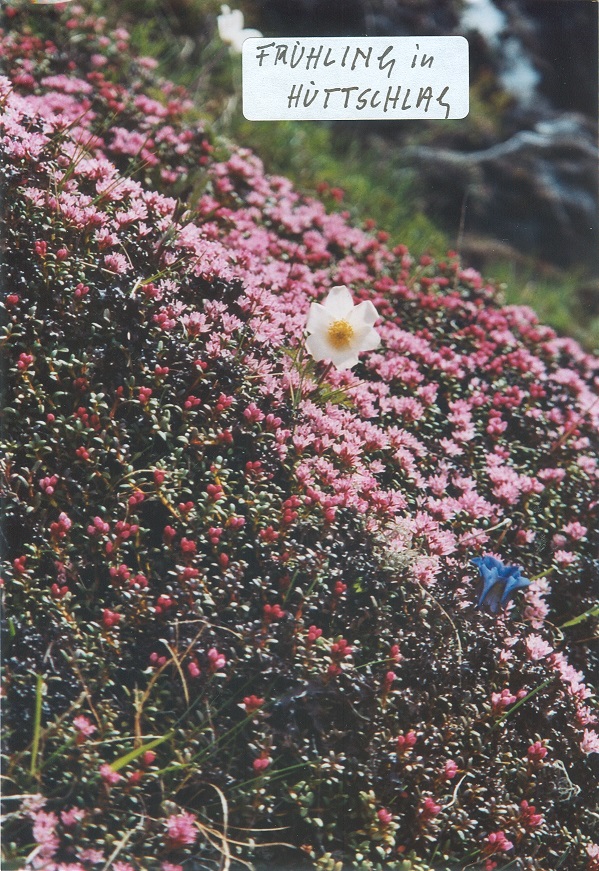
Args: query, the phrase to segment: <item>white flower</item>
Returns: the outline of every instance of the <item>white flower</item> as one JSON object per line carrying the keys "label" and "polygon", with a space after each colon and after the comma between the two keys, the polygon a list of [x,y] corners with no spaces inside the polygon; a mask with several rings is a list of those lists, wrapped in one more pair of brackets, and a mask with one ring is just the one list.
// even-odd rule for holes
{"label": "white flower", "polygon": [[373,328],[379,314],[371,301],[363,301],[355,307],[349,290],[344,286],[336,286],[331,289],[323,305],[316,303],[311,304],[306,326],[309,336],[306,341],[306,348],[316,361],[331,360],[337,369],[351,368],[359,362],[358,354],[363,351],[376,349],[380,344],[379,334]]}
{"label": "white flower", "polygon": [[261,37],[262,33],[257,30],[248,28],[244,29],[244,17],[241,10],[231,10],[229,6],[223,5],[221,8],[221,14],[217,18],[218,31],[220,37],[223,42],[229,44],[232,51],[239,54],[241,53],[244,40],[250,37]]}

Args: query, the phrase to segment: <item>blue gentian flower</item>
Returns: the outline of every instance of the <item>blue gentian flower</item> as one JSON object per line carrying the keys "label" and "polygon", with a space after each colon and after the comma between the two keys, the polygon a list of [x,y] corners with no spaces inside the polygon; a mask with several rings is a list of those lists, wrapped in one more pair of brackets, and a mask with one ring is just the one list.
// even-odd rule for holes
{"label": "blue gentian flower", "polygon": [[486,605],[492,613],[496,613],[500,607],[504,607],[517,590],[525,588],[530,584],[530,580],[522,576],[520,568],[516,566],[504,565],[501,561],[489,555],[472,559],[471,563],[477,566],[481,575],[483,583],[482,591],[478,603],[479,607]]}

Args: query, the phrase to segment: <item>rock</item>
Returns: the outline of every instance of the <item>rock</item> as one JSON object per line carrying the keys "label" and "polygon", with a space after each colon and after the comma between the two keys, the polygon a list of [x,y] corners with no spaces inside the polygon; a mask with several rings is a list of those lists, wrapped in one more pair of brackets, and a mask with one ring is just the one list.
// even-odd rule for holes
{"label": "rock", "polygon": [[597,201],[592,191],[596,190],[599,153],[591,124],[581,115],[567,114],[540,121],[530,130],[520,130],[504,141],[483,149],[466,153],[449,149],[418,145],[405,147],[401,156],[417,167],[424,185],[431,188],[430,199],[436,213],[454,220],[456,207],[466,199],[466,228],[491,234],[529,254],[566,266],[581,262],[596,266]]}

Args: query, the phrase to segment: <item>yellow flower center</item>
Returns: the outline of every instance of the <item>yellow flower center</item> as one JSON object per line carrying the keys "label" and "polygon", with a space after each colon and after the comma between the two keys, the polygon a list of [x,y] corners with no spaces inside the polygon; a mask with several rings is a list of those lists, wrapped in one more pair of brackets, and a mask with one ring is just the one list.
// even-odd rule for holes
{"label": "yellow flower center", "polygon": [[330,345],[337,350],[341,350],[349,346],[354,336],[354,329],[348,321],[344,320],[336,320],[328,327],[327,335]]}

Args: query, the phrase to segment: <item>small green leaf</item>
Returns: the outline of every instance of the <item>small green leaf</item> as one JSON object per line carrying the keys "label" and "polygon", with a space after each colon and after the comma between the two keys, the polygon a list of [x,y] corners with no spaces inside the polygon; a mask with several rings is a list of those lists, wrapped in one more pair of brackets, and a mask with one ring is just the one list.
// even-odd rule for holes
{"label": "small green leaf", "polygon": [[113,771],[117,771],[124,767],[139,756],[146,751],[154,748],[167,740],[173,736],[174,732],[170,732],[165,735],[155,739],[144,745],[129,752],[110,763],[110,767]]}
{"label": "small green leaf", "polygon": [[598,604],[590,609],[574,618],[561,625],[559,629],[569,628],[569,627],[577,625],[590,617],[599,615],[599,604]]}

